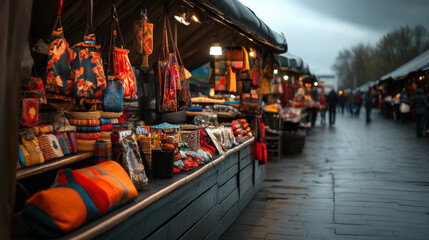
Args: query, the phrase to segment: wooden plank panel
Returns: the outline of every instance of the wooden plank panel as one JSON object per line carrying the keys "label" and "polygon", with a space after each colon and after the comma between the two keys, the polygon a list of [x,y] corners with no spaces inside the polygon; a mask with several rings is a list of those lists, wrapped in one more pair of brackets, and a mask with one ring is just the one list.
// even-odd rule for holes
{"label": "wooden plank panel", "polygon": [[220,174],[218,178],[218,185],[220,186],[224,184],[226,182],[230,180],[230,179],[238,174],[239,170],[238,167],[239,169],[238,163],[236,163],[227,170]]}
{"label": "wooden plank panel", "polygon": [[240,170],[241,170],[248,165],[254,161],[253,158],[253,156],[252,155],[248,155],[248,156],[240,160],[239,164],[240,168]]}
{"label": "wooden plank panel", "polygon": [[216,171],[210,170],[202,175],[198,178],[160,199],[140,212],[132,216],[126,221],[123,222],[119,225],[98,237],[98,239],[136,239],[132,236],[138,236],[137,240],[144,238],[160,227],[172,217],[197,198],[208,189],[217,183],[217,176]]}
{"label": "wooden plank panel", "polygon": [[203,217],[216,204],[218,185],[214,185],[206,192],[198,198],[172,219],[159,230],[147,238],[151,240],[162,239],[177,239]]}
{"label": "wooden plank panel", "polygon": [[254,194],[254,189],[252,185],[252,177],[250,177],[244,181],[243,184],[240,185],[240,195],[239,206],[240,212],[245,209],[245,208],[252,198]]}
{"label": "wooden plank panel", "polygon": [[216,205],[200,220],[189,230],[179,239],[182,240],[189,240],[204,239],[210,232],[216,224],[217,222],[218,224],[219,216],[218,205]]}
{"label": "wooden plank panel", "polygon": [[231,194],[229,194],[225,200],[219,203],[219,215],[221,219],[231,208],[233,206],[238,202],[239,198],[239,192],[237,187]]}
{"label": "wooden plank panel", "polygon": [[250,145],[243,148],[239,151],[239,159],[242,159],[246,157],[251,154],[253,148],[253,144]]}
{"label": "wooden plank panel", "polygon": [[220,202],[224,200],[234,189],[238,188],[238,176],[236,176],[230,179],[230,180],[220,187],[219,186],[218,197],[218,202]]}
{"label": "wooden plank panel", "polygon": [[252,184],[253,182],[253,177],[252,179],[253,170],[253,166],[254,165],[250,164],[245,167],[245,168],[240,171],[239,176],[239,180],[240,186],[244,181],[245,180],[250,177],[250,180]]}
{"label": "wooden plank panel", "polygon": [[240,210],[238,207],[238,203],[236,203],[224,216],[224,217],[219,220],[218,223],[209,234],[205,239],[206,240],[218,240],[222,235],[237,218],[240,214]]}
{"label": "wooden plank panel", "polygon": [[253,187],[252,178],[250,175],[248,178],[243,180],[243,182],[239,185],[240,195],[240,199],[244,197],[245,194],[247,194],[246,192],[250,191],[251,192],[253,191]]}
{"label": "wooden plank panel", "polygon": [[236,152],[226,157],[226,159],[217,165],[215,166],[218,170],[219,173],[222,173],[227,170],[233,165],[238,163],[238,152]]}

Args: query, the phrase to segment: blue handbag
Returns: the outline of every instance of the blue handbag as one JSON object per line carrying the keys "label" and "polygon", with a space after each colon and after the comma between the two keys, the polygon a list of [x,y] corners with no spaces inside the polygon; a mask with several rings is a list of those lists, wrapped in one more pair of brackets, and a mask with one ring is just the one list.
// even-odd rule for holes
{"label": "blue handbag", "polygon": [[123,110],[123,86],[120,78],[118,77],[109,76],[108,79],[107,83],[107,87],[104,92],[104,95],[103,108],[105,112],[122,112]]}

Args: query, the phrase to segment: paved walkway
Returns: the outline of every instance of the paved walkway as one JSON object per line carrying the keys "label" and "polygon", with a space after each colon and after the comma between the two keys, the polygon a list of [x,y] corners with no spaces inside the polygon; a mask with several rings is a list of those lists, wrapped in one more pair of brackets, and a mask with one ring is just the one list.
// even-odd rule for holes
{"label": "paved walkway", "polygon": [[308,135],[304,153],[298,156],[287,156],[279,161],[268,161],[266,178],[261,188],[240,216],[222,237],[223,240],[252,239],[402,239],[429,239],[429,138],[419,139],[415,137],[414,125],[397,123],[390,119],[386,119],[377,112],[373,113],[374,121],[369,124],[365,123],[364,109],[359,118],[348,115],[337,115],[337,124],[333,127],[317,125]]}

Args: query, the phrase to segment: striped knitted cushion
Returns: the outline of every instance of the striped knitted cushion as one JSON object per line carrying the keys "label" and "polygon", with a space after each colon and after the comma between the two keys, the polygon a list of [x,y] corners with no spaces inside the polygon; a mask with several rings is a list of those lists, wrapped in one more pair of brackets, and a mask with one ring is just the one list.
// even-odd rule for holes
{"label": "striped knitted cushion", "polygon": [[100,125],[104,125],[109,124],[111,123],[111,119],[101,118],[100,119]]}
{"label": "striped knitted cushion", "polygon": [[95,140],[100,139],[101,137],[101,133],[99,132],[93,132],[91,133],[76,133],[76,138],[78,139]]}
{"label": "striped knitted cushion", "polygon": [[76,126],[76,132],[81,133],[100,132],[100,126]]}
{"label": "striped knitted cushion", "polygon": [[62,133],[57,135],[56,136],[60,145],[62,151],[64,155],[68,155],[72,153],[71,145],[66,133]]}
{"label": "striped knitted cushion", "polygon": [[23,168],[27,166],[31,165],[30,158],[29,154],[24,145],[19,145],[18,149],[19,153],[19,156],[18,160],[19,168]]}
{"label": "striped knitted cushion", "polygon": [[95,156],[94,156],[96,163],[99,163],[114,159],[112,157],[112,145],[110,139],[104,139],[102,140],[97,140],[95,144]]}
{"label": "striped knitted cushion", "polygon": [[112,125],[110,124],[104,124],[106,125],[101,125],[100,128],[101,131],[112,131]]}
{"label": "striped knitted cushion", "polygon": [[98,119],[82,120],[84,119],[68,119],[70,125],[81,126],[99,126],[100,124],[100,120]]}
{"label": "striped knitted cushion", "polygon": [[64,156],[57,138],[54,135],[50,134],[43,134],[38,138],[39,140],[39,144],[44,156],[45,160],[47,161]]}
{"label": "striped knitted cushion", "polygon": [[22,216],[25,222],[42,237],[47,238],[59,237],[77,228],[83,224],[90,222],[114,207],[137,196],[137,191],[128,175],[118,163],[112,161],[108,161],[94,166],[78,170],[64,169],[58,171],[57,184],[55,187],[37,193],[27,200],[24,208],[22,212]]}
{"label": "striped knitted cushion", "polygon": [[69,132],[68,135],[72,150],[72,153],[77,153],[78,151],[78,146],[75,134],[75,132]]}
{"label": "striped knitted cushion", "polygon": [[26,167],[44,163],[45,159],[41,149],[38,142],[37,138],[31,140],[27,140],[25,134],[26,133],[21,133],[20,136],[21,141],[27,151],[29,155],[30,161],[27,163],[26,161]]}

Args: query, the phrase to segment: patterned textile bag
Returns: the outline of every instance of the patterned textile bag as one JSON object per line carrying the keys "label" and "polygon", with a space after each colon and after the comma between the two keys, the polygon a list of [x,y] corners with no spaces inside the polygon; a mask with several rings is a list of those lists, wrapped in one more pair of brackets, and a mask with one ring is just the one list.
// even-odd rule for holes
{"label": "patterned textile bag", "polygon": [[121,79],[117,77],[109,76],[107,82],[107,87],[104,92],[103,108],[105,112],[122,112],[123,110],[123,85]]}
{"label": "patterned textile bag", "polygon": [[[47,95],[48,98],[65,99],[64,95],[65,96],[72,96],[74,92],[74,87],[73,80],[71,77],[71,69],[70,65],[71,61],[71,53],[68,42],[64,38],[63,30],[61,22],[61,15],[63,0],[60,0],[59,3],[56,21],[51,35],[49,49],[45,86]],[[58,29],[57,27],[58,23],[59,25]]]}
{"label": "patterned textile bag", "polygon": [[25,126],[35,126],[39,124],[39,100],[34,98],[24,98],[22,101],[22,109],[21,120],[21,124]]}
{"label": "patterned textile bag", "polygon": [[146,68],[150,67],[149,66],[149,62],[148,57],[153,51],[153,24],[148,22],[147,14],[142,12],[142,20],[137,20],[139,21],[134,22],[135,46],[135,52],[138,54],[142,55],[142,60],[141,67]]}
{"label": "patterned textile bag", "polygon": [[179,69],[179,75],[181,84],[181,88],[178,90],[177,99],[179,107],[179,111],[187,108],[191,106],[192,105],[191,100],[191,95],[189,83],[189,79],[192,75],[186,70],[184,66],[178,49],[176,49],[177,51],[177,56],[180,62]]}
{"label": "patterned textile bag", "polygon": [[95,33],[89,34],[88,35],[90,27],[93,33],[94,31],[92,25],[92,18],[93,0],[90,1],[91,9],[89,19],[85,32],[84,41],[77,44],[72,48],[73,52],[72,57],[72,73],[74,81],[76,95],[80,104],[86,103],[91,104],[99,103],[102,98],[102,93],[106,86],[106,79],[103,67],[103,63],[101,55],[98,51],[99,47],[101,47],[96,45]]}
{"label": "patterned textile bag", "polygon": [[36,98],[39,99],[39,102],[45,104],[47,103],[47,101],[44,86],[42,78],[32,77],[31,76],[29,82],[25,85],[26,95],[32,98]]}

